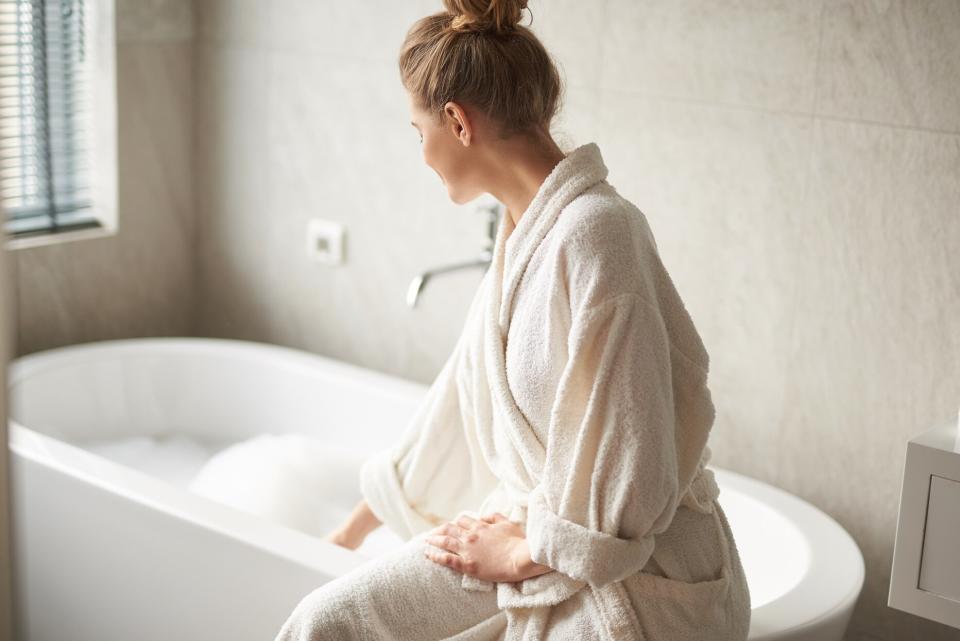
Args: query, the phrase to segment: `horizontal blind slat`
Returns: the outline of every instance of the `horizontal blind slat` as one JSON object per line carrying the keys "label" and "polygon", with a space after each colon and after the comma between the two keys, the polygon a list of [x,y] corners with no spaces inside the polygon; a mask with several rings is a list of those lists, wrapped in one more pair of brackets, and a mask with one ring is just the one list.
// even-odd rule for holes
{"label": "horizontal blind slat", "polygon": [[0,195],[9,219],[23,222],[33,219],[53,227],[89,206],[90,145],[89,136],[91,103],[89,70],[85,58],[83,0],[0,0]]}

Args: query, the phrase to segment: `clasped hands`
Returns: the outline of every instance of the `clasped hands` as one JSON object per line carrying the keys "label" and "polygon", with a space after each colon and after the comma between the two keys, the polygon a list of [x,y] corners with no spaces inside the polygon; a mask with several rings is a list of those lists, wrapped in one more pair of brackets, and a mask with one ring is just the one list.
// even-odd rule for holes
{"label": "clasped hands", "polygon": [[464,514],[454,521],[444,523],[430,531],[426,541],[425,556],[430,560],[481,580],[496,582],[515,582],[552,571],[549,566],[538,564],[531,559],[523,526],[510,520],[501,513],[497,512],[477,519]]}

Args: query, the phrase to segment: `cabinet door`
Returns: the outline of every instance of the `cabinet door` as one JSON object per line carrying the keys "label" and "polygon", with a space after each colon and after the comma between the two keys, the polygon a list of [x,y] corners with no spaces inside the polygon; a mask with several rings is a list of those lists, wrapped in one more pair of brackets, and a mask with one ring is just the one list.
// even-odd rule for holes
{"label": "cabinet door", "polygon": [[919,588],[960,602],[960,482],[936,475],[931,475],[924,534],[919,583]]}

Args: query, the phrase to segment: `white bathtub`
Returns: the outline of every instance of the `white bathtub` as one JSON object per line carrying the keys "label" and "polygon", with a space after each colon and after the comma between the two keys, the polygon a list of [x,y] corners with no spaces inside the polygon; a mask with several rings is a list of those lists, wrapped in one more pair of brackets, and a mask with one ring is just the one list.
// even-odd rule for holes
{"label": "white bathtub", "polygon": [[[380,550],[401,542],[383,526],[359,550],[349,551],[305,533],[241,511],[188,491],[185,482],[205,458],[224,446],[265,433],[299,433],[321,438],[340,450],[354,452],[357,459],[394,443],[427,387],[295,349],[243,341],[191,338],[152,338],[81,344],[23,356],[10,366],[11,430],[15,573],[23,641],[126,641],[230,639],[236,641],[271,639],[303,594],[355,567]],[[780,489],[713,466],[750,585],[753,605],[750,639],[840,640],[864,581],[862,554],[845,530],[819,510]],[[103,454],[106,439],[189,437],[202,448],[176,468],[151,466],[150,461],[120,463]],[[359,489],[350,484],[331,501],[333,518],[349,509],[360,497]]]}

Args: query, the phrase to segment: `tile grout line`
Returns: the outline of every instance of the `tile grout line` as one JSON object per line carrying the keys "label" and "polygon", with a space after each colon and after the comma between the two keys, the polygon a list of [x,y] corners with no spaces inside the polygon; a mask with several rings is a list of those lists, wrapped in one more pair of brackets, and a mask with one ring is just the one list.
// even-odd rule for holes
{"label": "tile grout line", "polygon": [[707,107],[718,107],[731,110],[756,112],[774,115],[781,115],[827,121],[867,125],[875,127],[884,127],[892,129],[960,137],[960,130],[939,129],[914,125],[909,125],[857,118],[784,109],[777,109],[761,106],[710,100],[653,94],[641,91],[595,86],[594,88],[600,90],[652,101],[685,104]]}

